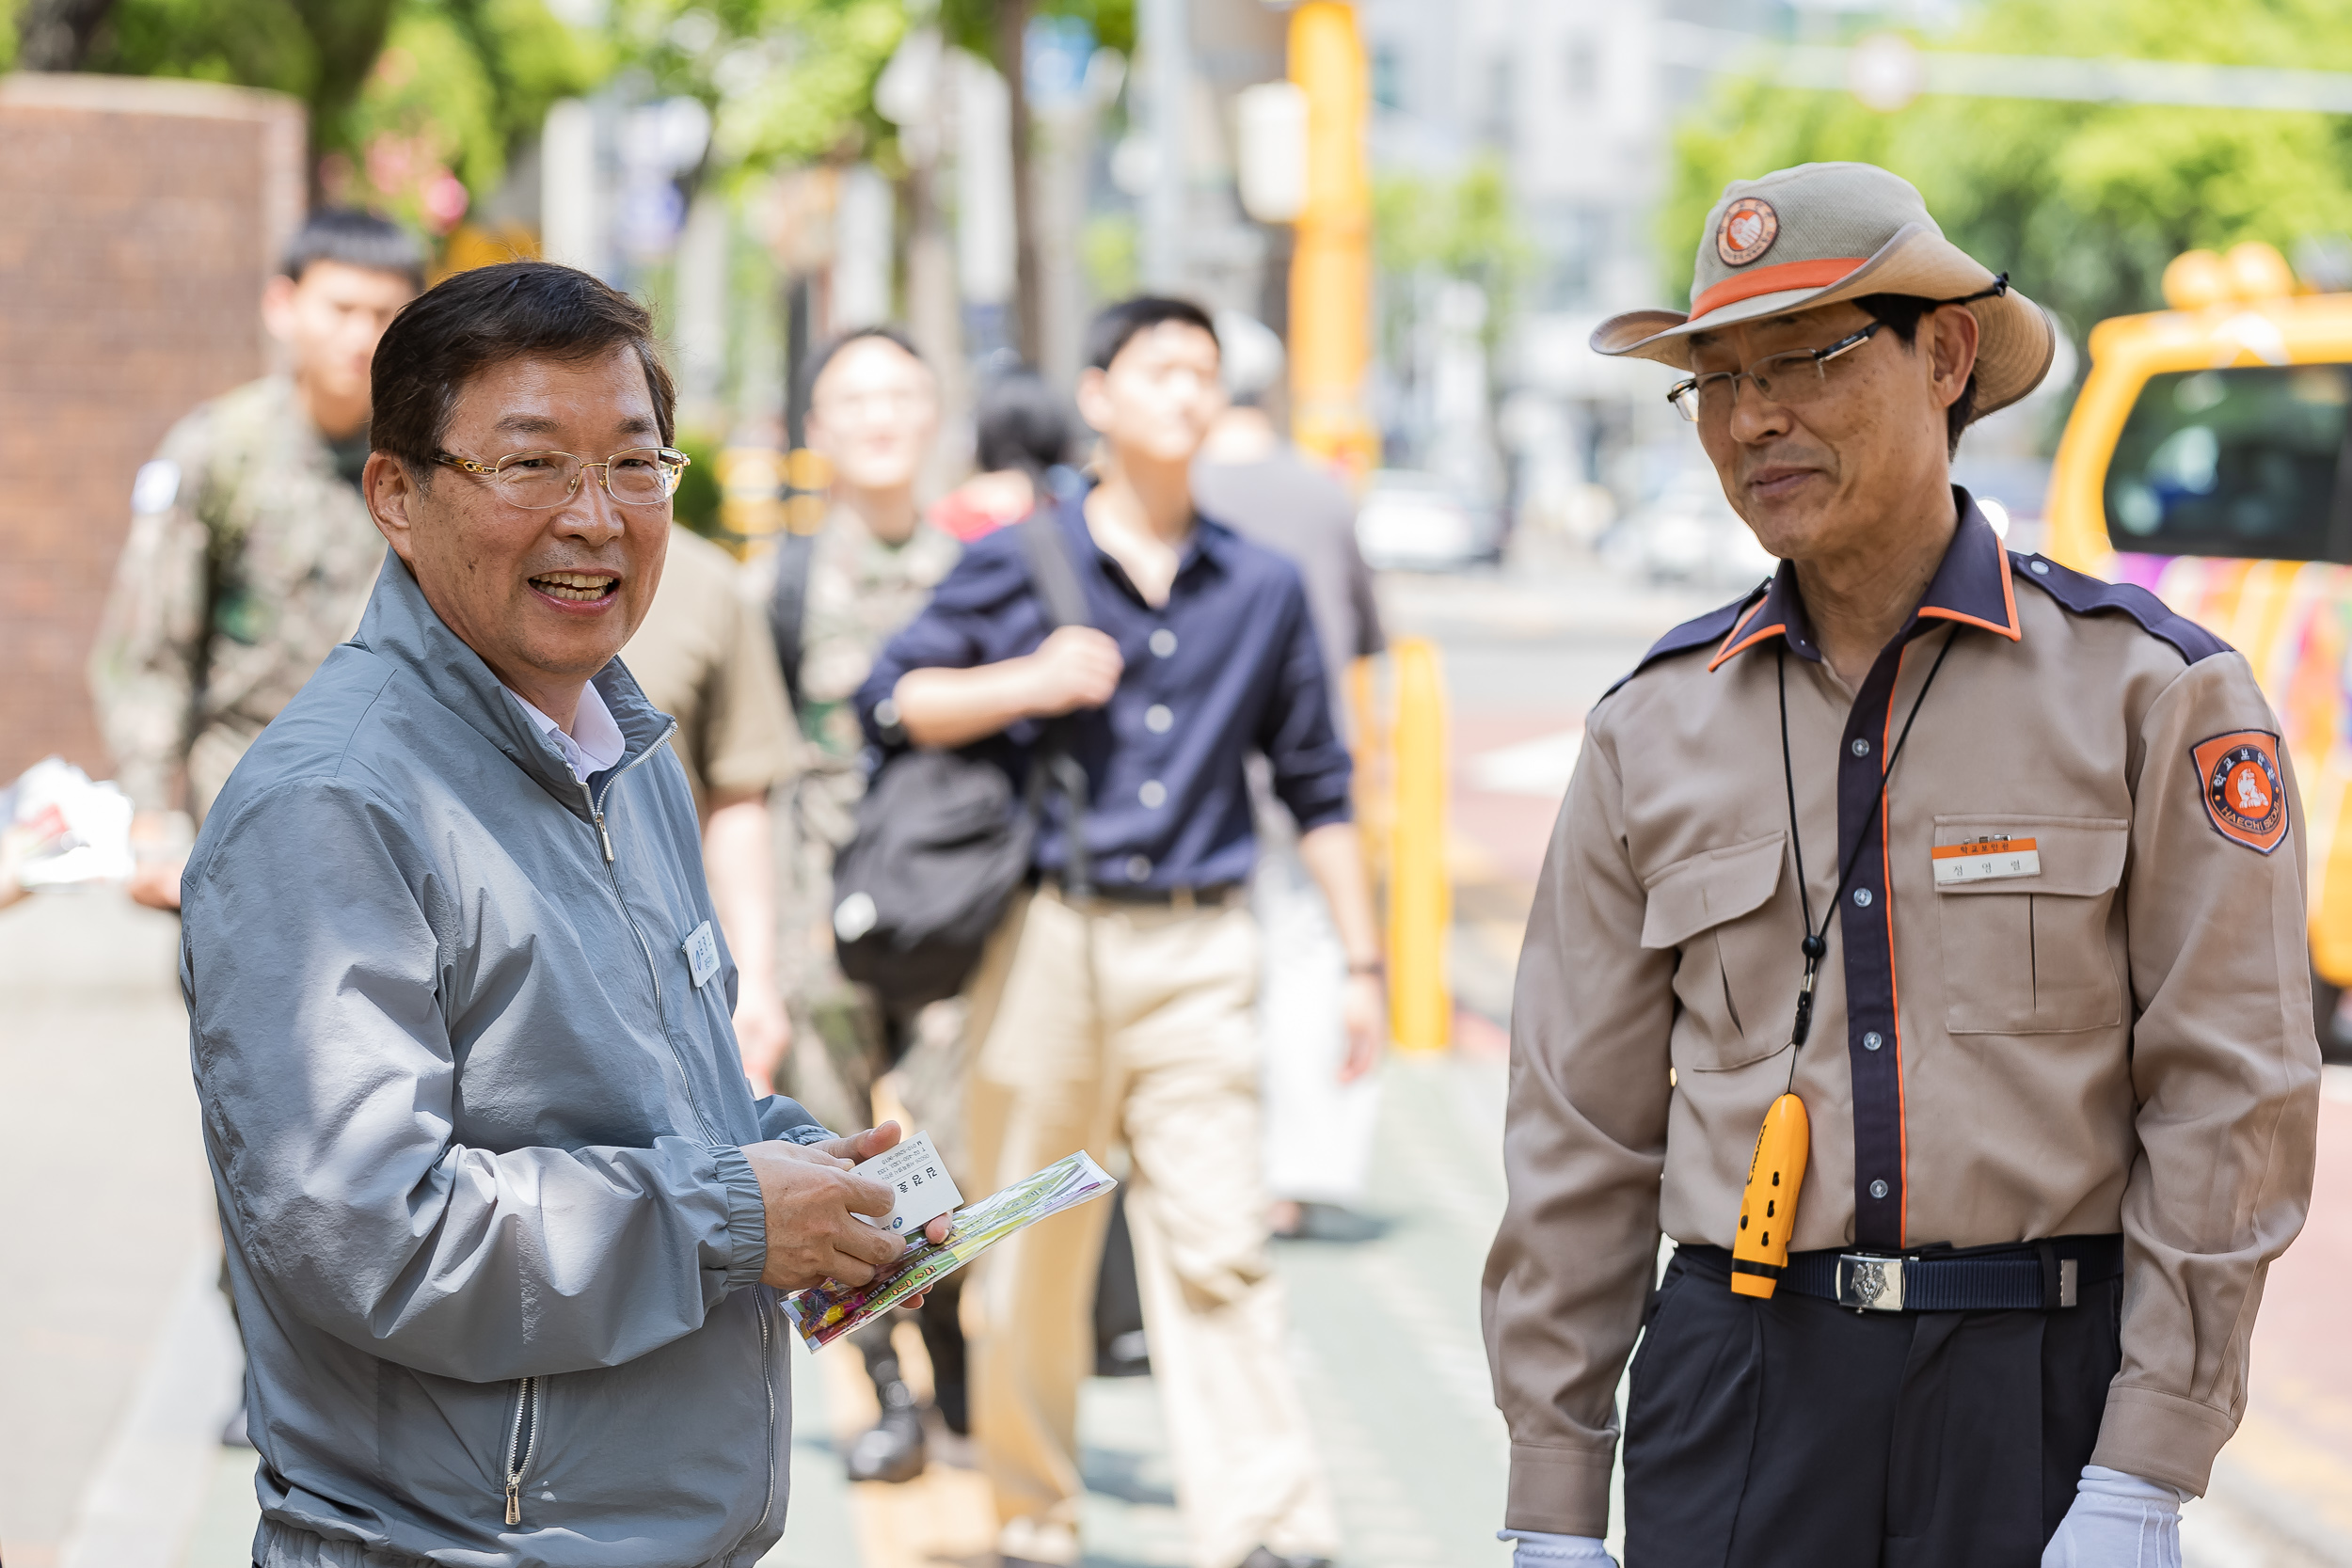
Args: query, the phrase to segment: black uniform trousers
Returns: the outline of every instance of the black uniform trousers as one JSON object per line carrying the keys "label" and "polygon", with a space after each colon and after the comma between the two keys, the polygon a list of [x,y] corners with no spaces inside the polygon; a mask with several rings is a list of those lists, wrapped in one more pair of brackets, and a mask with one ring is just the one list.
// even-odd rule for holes
{"label": "black uniform trousers", "polygon": [[1632,1370],[1624,1436],[1626,1568],[2031,1568],[2071,1505],[2097,1438],[2109,1384],[2120,1367],[2121,1279],[2084,1283],[2071,1309],[1863,1313],[1782,1288],[1770,1301],[1733,1294],[1725,1253],[1678,1248],[1651,1304]]}

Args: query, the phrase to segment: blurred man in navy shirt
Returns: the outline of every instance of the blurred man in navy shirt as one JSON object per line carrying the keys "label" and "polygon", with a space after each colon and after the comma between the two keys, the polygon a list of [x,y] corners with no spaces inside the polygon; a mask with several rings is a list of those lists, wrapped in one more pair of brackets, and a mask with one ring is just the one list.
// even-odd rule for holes
{"label": "blurred man in navy shirt", "polygon": [[[971,986],[976,1056],[968,1092],[974,1171],[1000,1185],[1083,1146],[1101,1160],[1122,1142],[1134,1159],[1127,1201],[1154,1371],[1160,1383],[1195,1568],[1305,1568],[1338,1551],[1334,1513],[1284,1357],[1285,1310],[1270,1266],[1258,1127],[1258,939],[1245,893],[1256,848],[1244,759],[1263,752],[1343,940],[1352,1064],[1368,1065],[1383,1035],[1378,941],[1349,800],[1350,759],[1333,726],[1325,663],[1296,567],[1194,511],[1189,467],[1221,405],[1218,342],[1208,315],[1183,301],[1141,298],[1110,308],[1093,325],[1078,409],[1104,439],[1100,483],[1059,506],[1060,539],[1083,589],[1091,625],[1053,627],[1015,529],[980,540],[882,657],[858,701],[871,736],[884,746],[983,747],[1024,776],[1049,724],[1087,776],[1084,821],[1050,807],[1037,840],[1031,886],[1011,907]],[[1040,1225],[1001,1245],[979,1286],[982,1325],[972,1368],[975,1429],[996,1498],[1005,1562],[1066,1568],[1079,1560],[1076,1386],[1091,1367],[1089,1309],[1106,1209],[1098,1204]],[[1073,832],[1091,874],[1084,895],[1064,886]]]}

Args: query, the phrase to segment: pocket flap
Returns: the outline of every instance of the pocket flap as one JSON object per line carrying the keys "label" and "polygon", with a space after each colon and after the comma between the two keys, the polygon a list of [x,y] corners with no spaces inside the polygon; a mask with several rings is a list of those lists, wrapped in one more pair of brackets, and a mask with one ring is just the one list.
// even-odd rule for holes
{"label": "pocket flap", "polygon": [[1741,844],[1702,852],[1670,864],[1649,883],[1640,946],[1661,951],[1677,946],[1700,931],[1755,911],[1773,895],[1782,873],[1786,834],[1777,832]]}
{"label": "pocket flap", "polygon": [[2034,841],[2040,866],[2039,874],[1942,885],[1936,891],[1945,895],[2019,894],[2093,896],[2118,888],[2128,850],[2129,823],[2120,818],[2055,818],[2003,815],[1999,816],[1937,816],[1933,821],[1932,842],[1937,847],[1988,838]]}

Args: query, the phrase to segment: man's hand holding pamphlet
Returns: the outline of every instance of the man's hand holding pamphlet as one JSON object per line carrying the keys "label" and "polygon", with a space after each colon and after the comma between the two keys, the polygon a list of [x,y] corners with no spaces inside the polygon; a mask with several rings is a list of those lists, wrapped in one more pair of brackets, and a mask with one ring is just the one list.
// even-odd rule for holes
{"label": "man's hand holding pamphlet", "polygon": [[1108,1193],[1117,1183],[1082,1149],[957,1212],[946,1241],[935,1244],[921,1233],[928,1219],[953,1209],[961,1197],[933,1151],[928,1134],[920,1134],[857,1166],[856,1173],[889,1182],[897,1196],[897,1208],[877,1225],[914,1238],[899,1259],[865,1286],[853,1288],[828,1282],[787,1297],[783,1306],[806,1344],[814,1351],[918,1294],[1009,1236],[1031,1225]]}

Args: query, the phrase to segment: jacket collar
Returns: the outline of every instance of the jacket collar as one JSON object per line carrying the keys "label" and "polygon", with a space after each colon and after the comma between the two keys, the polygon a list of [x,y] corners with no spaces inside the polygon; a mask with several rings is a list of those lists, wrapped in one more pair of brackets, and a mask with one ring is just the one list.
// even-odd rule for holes
{"label": "jacket collar", "polygon": [[[1231,528],[1195,508],[1194,528],[1180,552],[1177,577],[1182,579],[1199,564],[1204,564],[1229,572],[1240,538]],[[1056,513],[1080,561],[1094,560],[1101,569],[1124,584],[1124,571],[1094,540],[1084,514],[1085,499],[1098,482],[1090,481],[1057,499]]]}
{"label": "jacket collar", "polygon": [[[441,621],[400,557],[389,549],[354,641],[414,675],[436,701],[465,721],[577,816],[590,816],[581,787],[558,746],[539,730],[478,654]],[[627,752],[615,767],[592,776],[589,786],[601,794],[600,784],[666,740],[675,722],[654,707],[617,657],[591,679],[627,742]]]}
{"label": "jacket collar", "polygon": [[[1981,627],[2014,641],[2022,640],[2007,550],[1965,488],[1953,487],[1960,521],[1947,553],[1900,635],[1904,639],[1919,634],[1926,621],[1944,620]],[[1710,672],[1747,650],[1778,636],[1802,657],[1818,662],[1821,656],[1813,637],[1791,562],[1783,561],[1759,601],[1739,618],[1709,662]]]}

